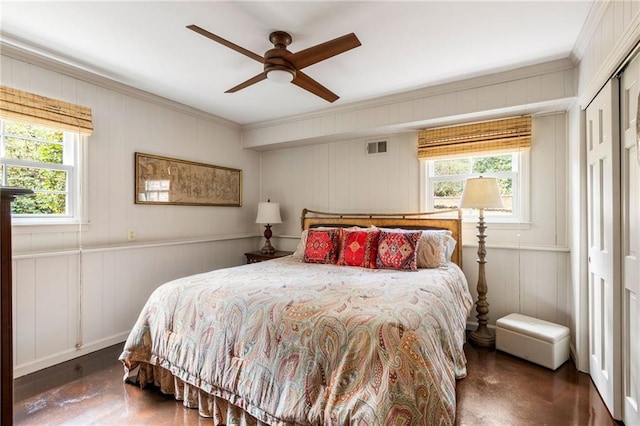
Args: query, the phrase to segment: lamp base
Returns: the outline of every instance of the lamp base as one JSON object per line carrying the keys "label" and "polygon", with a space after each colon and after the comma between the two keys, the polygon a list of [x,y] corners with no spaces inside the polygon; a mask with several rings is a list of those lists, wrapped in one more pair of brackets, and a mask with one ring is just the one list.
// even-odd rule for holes
{"label": "lamp base", "polygon": [[269,239],[266,239],[265,244],[261,249],[260,252],[263,254],[273,254],[277,251],[276,250],[271,244]]}
{"label": "lamp base", "polygon": [[272,246],[270,242],[270,238],[272,237],[271,225],[266,223],[265,227],[264,236],[266,241],[260,252],[264,254],[271,254],[275,253],[276,249]]}
{"label": "lamp base", "polygon": [[471,344],[482,347],[491,348],[495,348],[495,333],[490,330],[486,325],[479,325],[477,329],[468,334],[468,339]]}

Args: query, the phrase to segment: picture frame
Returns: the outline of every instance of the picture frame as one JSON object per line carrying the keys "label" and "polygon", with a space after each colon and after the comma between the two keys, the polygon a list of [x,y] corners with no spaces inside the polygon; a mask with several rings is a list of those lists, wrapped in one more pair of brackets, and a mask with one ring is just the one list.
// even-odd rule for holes
{"label": "picture frame", "polygon": [[242,207],[242,170],[238,169],[136,152],[135,157],[135,189],[134,198],[135,204],[170,205]]}

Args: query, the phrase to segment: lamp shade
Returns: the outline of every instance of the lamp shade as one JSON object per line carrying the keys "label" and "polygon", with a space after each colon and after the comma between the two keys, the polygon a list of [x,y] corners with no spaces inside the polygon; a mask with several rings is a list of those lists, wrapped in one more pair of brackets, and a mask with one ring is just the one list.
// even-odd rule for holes
{"label": "lamp shade", "polygon": [[487,178],[480,176],[481,177],[467,179],[463,192],[459,207],[464,208],[476,208],[480,209],[491,208],[502,208],[503,206],[502,199],[500,195],[496,178]]}
{"label": "lamp shade", "polygon": [[259,202],[256,223],[261,224],[275,224],[282,223],[280,212],[280,208],[279,203],[273,203],[269,201],[267,202]]}

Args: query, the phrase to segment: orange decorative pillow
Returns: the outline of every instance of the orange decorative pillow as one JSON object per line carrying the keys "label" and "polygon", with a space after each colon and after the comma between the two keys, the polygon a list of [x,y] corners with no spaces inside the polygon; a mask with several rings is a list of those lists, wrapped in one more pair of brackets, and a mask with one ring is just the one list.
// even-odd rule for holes
{"label": "orange decorative pillow", "polygon": [[421,232],[393,232],[381,231],[378,241],[378,252],[376,258],[376,268],[412,270],[417,270],[416,255],[417,242],[422,234]]}
{"label": "orange decorative pillow", "polygon": [[304,262],[309,263],[314,263],[335,264],[338,256],[340,229],[322,230],[314,230],[312,229],[308,231],[305,247],[304,258]]}
{"label": "orange decorative pillow", "polygon": [[338,261],[338,265],[355,266],[367,268],[376,268],[376,257],[378,245],[378,238],[381,231],[354,231],[342,230],[340,242],[340,249]]}

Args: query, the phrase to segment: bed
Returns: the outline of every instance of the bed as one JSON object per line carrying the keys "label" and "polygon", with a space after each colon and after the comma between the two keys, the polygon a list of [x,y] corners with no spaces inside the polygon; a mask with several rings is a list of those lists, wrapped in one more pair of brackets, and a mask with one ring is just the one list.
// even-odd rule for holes
{"label": "bed", "polygon": [[[120,360],[124,363],[125,381],[143,386],[154,385],[212,420],[214,425],[445,425],[455,423],[455,382],[466,375],[466,360],[463,350],[465,324],[472,302],[461,266],[461,221],[424,214],[334,214],[302,210],[302,239],[294,255],[259,263],[212,271],[175,280],[157,288],[145,305],[126,342]],[[326,250],[324,238],[333,238],[344,249],[331,255],[333,261],[317,263],[319,246]],[[420,267],[419,248],[432,244],[427,259],[439,258],[439,266]],[[370,258],[374,253],[372,241],[377,243],[376,263]],[[413,255],[406,241],[415,242]],[[393,238],[405,241],[404,245],[396,246]],[[432,240],[423,245],[425,235]]]}

